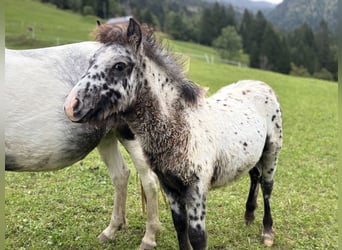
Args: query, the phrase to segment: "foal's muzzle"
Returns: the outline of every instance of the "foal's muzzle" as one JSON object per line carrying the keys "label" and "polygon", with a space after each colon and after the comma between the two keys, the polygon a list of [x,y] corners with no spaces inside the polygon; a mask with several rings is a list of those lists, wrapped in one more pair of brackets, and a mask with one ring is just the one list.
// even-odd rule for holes
{"label": "foal's muzzle", "polygon": [[64,103],[64,109],[65,113],[69,119],[73,122],[85,122],[86,120],[87,115],[91,110],[84,107],[84,103],[77,97],[75,89],[74,91],[73,89],[67,97]]}

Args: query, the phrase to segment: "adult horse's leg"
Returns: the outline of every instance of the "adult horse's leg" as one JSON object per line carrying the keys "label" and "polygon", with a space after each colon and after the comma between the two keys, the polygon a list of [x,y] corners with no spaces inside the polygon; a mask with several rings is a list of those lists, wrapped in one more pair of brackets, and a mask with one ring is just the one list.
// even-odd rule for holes
{"label": "adult horse's leg", "polygon": [[254,221],[255,217],[254,212],[257,207],[257,199],[261,174],[260,166],[259,163],[249,171],[250,181],[250,188],[249,193],[246,204],[245,219],[246,226],[250,224]]}
{"label": "adult horse's leg", "polygon": [[108,240],[112,240],[116,237],[116,232],[126,226],[126,207],[127,191],[128,179],[130,171],[126,164],[120,151],[119,151],[117,139],[111,131],[107,136],[103,138],[97,148],[103,161],[104,161],[108,168],[110,177],[113,183],[115,191],[114,196],[114,206],[112,212],[111,220],[109,225],[98,237],[102,243]]}
{"label": "adult horse's leg", "polygon": [[139,249],[150,249],[156,246],[156,242],[155,237],[157,233],[161,230],[161,224],[159,220],[158,203],[158,179],[151,169],[147,165],[141,148],[137,140],[131,140],[120,138],[120,140],[123,145],[129,153],[139,175],[146,196],[147,208],[147,215],[146,230]]}

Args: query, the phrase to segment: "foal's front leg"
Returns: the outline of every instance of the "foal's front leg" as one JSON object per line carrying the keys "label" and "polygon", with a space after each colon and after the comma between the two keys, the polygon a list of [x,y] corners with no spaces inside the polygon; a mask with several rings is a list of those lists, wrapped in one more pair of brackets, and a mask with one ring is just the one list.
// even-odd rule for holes
{"label": "foal's front leg", "polygon": [[110,177],[113,183],[115,191],[114,196],[114,206],[112,212],[111,220],[109,225],[98,237],[102,243],[108,240],[112,240],[116,237],[116,232],[126,226],[126,214],[125,210],[126,206],[127,192],[128,180],[130,172],[129,168],[128,168],[118,147],[118,142],[116,138],[113,133],[109,133],[100,143],[97,148],[103,161],[104,161],[108,168]]}
{"label": "foal's front leg", "polygon": [[176,191],[168,187],[164,184],[161,182],[164,191],[169,201],[170,206],[174,225],[176,231],[180,250],[191,250],[191,247],[188,234],[188,218],[185,200],[182,198],[178,191]]}
{"label": "foal's front leg", "polygon": [[207,238],[205,228],[206,204],[206,195],[202,188],[198,185],[187,187],[184,193],[170,189],[164,186],[163,187],[166,194],[169,199],[172,215],[173,221],[177,234],[179,245],[179,250],[202,250],[206,249],[207,243]]}
{"label": "foal's front leg", "polygon": [[190,242],[194,250],[202,250],[206,249],[207,243],[207,237],[205,225],[206,211],[206,193],[200,185],[196,185],[189,188],[187,192],[186,199],[189,218],[189,228],[188,233]]}

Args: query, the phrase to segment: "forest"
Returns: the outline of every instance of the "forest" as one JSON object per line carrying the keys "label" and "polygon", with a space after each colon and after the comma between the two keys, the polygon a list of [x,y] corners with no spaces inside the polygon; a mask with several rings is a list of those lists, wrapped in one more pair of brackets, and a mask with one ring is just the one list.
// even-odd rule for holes
{"label": "forest", "polygon": [[163,1],[155,0],[41,0],[41,2],[55,4],[59,9],[70,10],[85,15],[94,15],[105,20],[114,17],[132,15],[142,23],[147,23],[157,30],[165,33],[177,40],[190,41],[216,48],[223,59],[242,61],[252,67],[287,74],[336,81],[338,76],[337,37],[329,29],[325,20],[320,20],[319,27],[313,30],[306,22],[291,30],[281,30],[274,27],[271,22],[267,20],[261,11],[254,13],[245,9],[243,13],[237,10],[230,5],[221,5],[217,3],[210,4],[202,0],[167,0]]}

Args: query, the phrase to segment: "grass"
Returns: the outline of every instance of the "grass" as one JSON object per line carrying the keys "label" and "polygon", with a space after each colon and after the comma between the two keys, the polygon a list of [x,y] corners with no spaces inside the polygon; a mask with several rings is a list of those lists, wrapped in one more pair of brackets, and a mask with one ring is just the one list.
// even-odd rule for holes
{"label": "grass", "polygon": [[5,38],[6,46],[10,48],[27,48],[28,46],[32,48],[43,47],[82,41],[90,39],[92,30],[96,27],[96,23],[97,17],[76,15],[73,13],[61,10],[50,4],[42,4],[37,0],[5,0],[5,8],[6,36]]}
{"label": "grass", "polygon": [[[301,78],[247,68],[231,66],[217,63],[209,64],[199,58],[190,56],[189,78],[202,85],[210,87],[209,94],[213,93],[223,85],[242,79],[258,79],[269,83],[275,90],[281,102],[284,120],[284,143],[279,162],[272,199],[272,208],[276,237],[273,249],[338,249],[337,198],[337,84],[330,82],[306,78]],[[100,244],[96,237],[109,223],[112,206],[113,189],[105,167],[95,150],[83,160],[70,167],[56,172],[36,173],[15,173],[7,172],[5,176],[5,190],[6,194],[5,207],[6,224],[5,243],[6,249],[135,249],[139,244],[144,232],[146,215],[141,212],[140,187],[133,165],[125,152],[125,157],[131,168],[131,174],[128,193],[127,212],[129,227],[120,232],[115,241],[105,244]],[[89,39],[88,35],[94,26],[92,20],[32,1],[6,0],[6,34],[7,47],[19,48],[36,46],[38,42],[51,37],[60,36],[62,41],[85,40]],[[248,227],[244,226],[243,221],[244,206],[249,186],[248,176],[225,188],[211,191],[208,198],[207,211],[207,227],[209,238],[209,249],[222,250],[265,249],[260,242],[263,207],[260,198],[255,223]],[[169,209],[160,194],[160,219],[163,224],[163,230],[157,239],[158,249],[177,249],[176,235],[172,223]],[[26,25],[33,25],[43,28],[41,34],[37,31],[34,45],[23,44],[19,46],[11,42],[7,38],[25,34]],[[215,55],[215,51],[210,48],[188,43],[170,41],[170,47],[185,54],[209,53]],[[19,29],[22,22],[23,28]]]}

